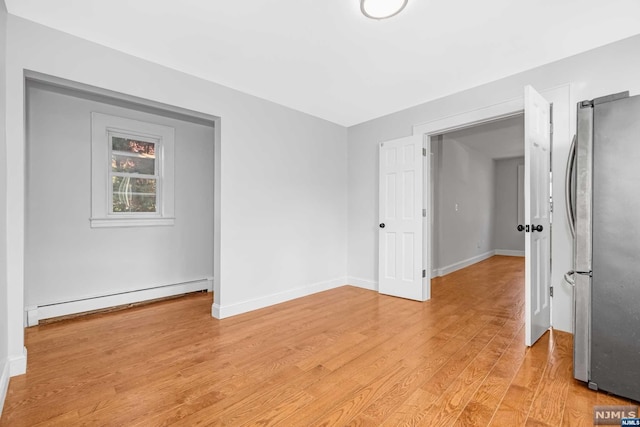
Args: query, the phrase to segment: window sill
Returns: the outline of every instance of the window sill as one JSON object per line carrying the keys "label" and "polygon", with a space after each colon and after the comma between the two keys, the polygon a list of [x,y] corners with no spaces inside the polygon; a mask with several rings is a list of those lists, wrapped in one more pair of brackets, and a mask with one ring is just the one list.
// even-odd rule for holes
{"label": "window sill", "polygon": [[175,222],[175,218],[171,217],[166,217],[162,218],[90,218],[90,224],[91,228],[100,228],[123,227],[135,227],[158,226],[173,226]]}

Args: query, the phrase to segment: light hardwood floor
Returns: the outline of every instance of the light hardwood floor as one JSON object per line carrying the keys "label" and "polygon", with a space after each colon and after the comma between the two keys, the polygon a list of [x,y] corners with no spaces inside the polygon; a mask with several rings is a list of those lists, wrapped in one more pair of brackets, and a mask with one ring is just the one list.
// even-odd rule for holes
{"label": "light hardwood floor", "polygon": [[374,292],[347,286],[220,321],[210,317],[211,294],[198,294],[114,313],[99,314],[27,329],[26,338],[29,361],[28,374],[12,378],[0,426],[77,425],[142,426],[167,425],[229,425],[337,426],[424,425],[495,426],[592,425],[593,405],[631,403],[625,400],[588,389],[571,377],[571,335],[550,330],[532,349],[523,346],[523,258],[497,256],[434,281],[432,301],[421,303],[380,295]]}

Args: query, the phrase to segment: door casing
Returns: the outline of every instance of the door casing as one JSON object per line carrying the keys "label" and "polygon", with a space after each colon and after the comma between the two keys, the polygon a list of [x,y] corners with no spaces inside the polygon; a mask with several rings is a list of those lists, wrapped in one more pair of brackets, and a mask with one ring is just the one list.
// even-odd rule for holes
{"label": "door casing", "polygon": [[[524,95],[498,104],[491,104],[481,108],[413,126],[413,135],[423,135],[423,148],[430,149],[431,138],[441,134],[471,127],[502,119],[508,118],[524,114]],[[430,202],[431,198],[431,164],[425,157],[424,166],[423,205],[426,210],[426,221],[423,233],[423,243],[426,250],[423,250],[423,267],[428,272],[432,271],[431,259],[433,238],[429,222],[433,216],[433,210]],[[555,103],[556,99],[560,99],[570,105],[570,88],[569,84],[539,92],[547,97],[550,101]],[[423,280],[423,286],[427,300],[431,298],[431,277],[429,273]],[[570,118],[566,117],[554,117],[555,126],[569,126]],[[553,309],[552,307],[551,322],[553,326]],[[554,269],[551,274],[553,284]],[[553,233],[551,237],[553,247]],[[552,263],[552,267],[558,263]],[[565,268],[561,265],[560,269]]]}

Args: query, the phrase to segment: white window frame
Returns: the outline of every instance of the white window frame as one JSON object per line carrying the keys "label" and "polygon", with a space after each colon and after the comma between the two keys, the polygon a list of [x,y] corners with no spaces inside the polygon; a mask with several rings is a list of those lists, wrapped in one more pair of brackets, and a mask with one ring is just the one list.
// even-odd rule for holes
{"label": "white window frame", "polygon": [[[91,112],[92,134],[91,140],[92,148],[91,211],[90,224],[92,228],[111,227],[167,226],[173,225],[175,221],[174,212],[174,156],[175,130],[171,127],[95,112]],[[112,136],[124,137],[149,142],[156,143],[156,212],[112,212],[113,195],[111,165]]]}

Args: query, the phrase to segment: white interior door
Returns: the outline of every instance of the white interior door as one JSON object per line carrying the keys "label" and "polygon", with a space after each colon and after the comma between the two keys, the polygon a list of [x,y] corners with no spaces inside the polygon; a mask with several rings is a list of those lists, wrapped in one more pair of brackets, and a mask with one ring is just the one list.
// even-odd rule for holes
{"label": "white interior door", "polygon": [[423,156],[423,136],[417,135],[380,143],[379,228],[379,293],[423,301],[425,297],[423,274]]}
{"label": "white interior door", "polygon": [[551,108],[549,103],[530,86],[526,86],[524,98],[525,124],[525,177],[524,182],[525,228],[525,340],[527,345],[533,345],[551,325],[550,274],[550,179],[551,125]]}

